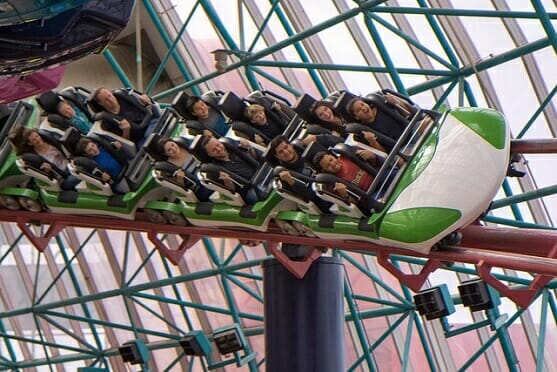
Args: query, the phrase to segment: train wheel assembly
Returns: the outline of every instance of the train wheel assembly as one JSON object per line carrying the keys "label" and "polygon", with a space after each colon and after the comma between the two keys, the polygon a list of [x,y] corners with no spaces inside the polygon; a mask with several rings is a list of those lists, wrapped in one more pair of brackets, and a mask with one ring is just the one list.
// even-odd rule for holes
{"label": "train wheel assembly", "polygon": [[146,215],[149,222],[159,224],[165,224],[168,222],[165,216],[159,211],[151,209],[145,209],[144,211]]}
{"label": "train wheel assembly", "polygon": [[15,197],[6,195],[1,195],[0,198],[0,204],[4,207],[9,210],[19,210],[21,206]]}
{"label": "train wheel assembly", "polygon": [[183,215],[170,211],[163,211],[162,214],[163,216],[170,224],[180,226],[185,226],[187,225],[187,221]]}
{"label": "train wheel assembly", "polygon": [[39,212],[43,210],[43,206],[41,202],[39,200],[35,200],[27,197],[20,197],[18,200],[20,206],[24,208],[26,210],[33,212]]}

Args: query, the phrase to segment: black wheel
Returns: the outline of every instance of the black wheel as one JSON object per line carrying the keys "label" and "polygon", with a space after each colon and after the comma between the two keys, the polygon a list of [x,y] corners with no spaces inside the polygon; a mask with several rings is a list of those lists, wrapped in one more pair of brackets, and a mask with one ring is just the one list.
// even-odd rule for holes
{"label": "black wheel", "polygon": [[27,197],[20,197],[18,200],[19,204],[25,209],[32,212],[39,212],[43,210],[43,208],[42,204],[39,200],[35,200]]}
{"label": "black wheel", "polygon": [[21,206],[16,198],[12,196],[2,195],[0,195],[0,205],[5,208],[9,210],[19,210]]}
{"label": "black wheel", "polygon": [[185,226],[187,225],[187,221],[183,215],[174,212],[168,211],[163,211],[162,214],[164,217],[170,224],[180,226]]}
{"label": "black wheel", "polygon": [[289,235],[298,236],[299,234],[298,230],[288,222],[280,220],[276,220],[275,222],[282,232],[287,234]]}
{"label": "black wheel", "polygon": [[443,238],[432,247],[433,250],[442,250],[451,247],[458,246],[460,243],[462,239],[462,234],[458,231],[454,231],[448,235]]}
{"label": "black wheel", "polygon": [[145,209],[144,211],[147,217],[148,221],[153,223],[160,224],[166,224],[167,220],[164,215],[160,212],[156,210],[150,209]]}
{"label": "black wheel", "polygon": [[300,233],[298,234],[309,237],[315,237],[316,235],[312,232],[308,226],[302,223],[297,221],[293,221],[292,223],[293,227]]}

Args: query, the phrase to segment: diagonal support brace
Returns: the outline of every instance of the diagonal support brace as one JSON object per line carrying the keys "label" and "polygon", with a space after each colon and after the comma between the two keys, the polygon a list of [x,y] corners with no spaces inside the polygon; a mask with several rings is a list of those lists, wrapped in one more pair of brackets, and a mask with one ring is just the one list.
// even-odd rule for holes
{"label": "diagonal support brace", "polygon": [[269,241],[268,248],[272,255],[289,271],[298,279],[303,279],[305,275],[311,266],[313,262],[321,256],[321,251],[315,247],[312,247],[301,261],[295,260],[297,261],[292,260],[285,254],[279,249],[279,242]]}
{"label": "diagonal support brace", "polygon": [[527,289],[515,289],[511,288],[500,281],[491,273],[492,265],[485,261],[481,261],[476,265],[479,276],[487,283],[522,308],[526,309],[536,297],[539,289],[549,282],[552,278],[548,275],[538,274],[536,276]]}
{"label": "diagonal support brace", "polygon": [[149,239],[161,253],[165,257],[171,262],[177,266],[180,260],[188,249],[190,248],[203,237],[200,235],[188,235],[184,238],[180,244],[177,249],[171,249],[163,242],[159,238],[156,231],[150,230],[147,234]]}
{"label": "diagonal support brace", "polygon": [[377,253],[377,259],[379,264],[394,276],[403,284],[415,292],[419,292],[431,272],[433,272],[441,266],[441,261],[434,259],[429,259],[418,274],[407,274],[403,272],[392,263],[389,259],[389,253],[383,250],[379,250]]}
{"label": "diagonal support brace", "polygon": [[51,238],[59,233],[66,225],[62,223],[53,222],[45,233],[41,236],[36,236],[34,232],[30,229],[26,222],[24,218],[18,217],[17,216],[16,221],[18,226],[22,232],[34,246],[37,249],[42,253],[47,247]]}
{"label": "diagonal support brace", "polygon": [[[513,289],[498,280],[491,272],[493,266],[488,259],[480,261],[476,266],[479,276],[487,283],[497,290],[502,294],[514,302],[523,309],[526,309],[533,301],[541,289],[553,279],[553,276],[545,274],[537,274],[526,289]],[[548,258],[557,258],[557,243],[555,243],[548,254]]]}

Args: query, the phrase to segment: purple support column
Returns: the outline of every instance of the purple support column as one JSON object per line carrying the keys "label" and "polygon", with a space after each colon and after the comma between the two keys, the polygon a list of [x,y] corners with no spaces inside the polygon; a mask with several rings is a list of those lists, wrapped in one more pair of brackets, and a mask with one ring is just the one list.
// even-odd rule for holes
{"label": "purple support column", "polygon": [[344,372],[344,319],[343,282],[344,268],[341,260],[334,257],[322,257],[315,261],[303,279],[297,279],[278,262],[274,260],[265,262],[263,266],[265,306],[264,316],[265,320],[266,372],[307,372],[311,371],[328,372]]}

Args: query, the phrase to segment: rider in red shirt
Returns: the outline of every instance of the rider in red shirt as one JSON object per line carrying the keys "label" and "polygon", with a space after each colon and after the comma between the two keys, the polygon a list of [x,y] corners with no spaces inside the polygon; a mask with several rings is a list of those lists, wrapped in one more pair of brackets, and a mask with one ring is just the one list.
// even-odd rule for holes
{"label": "rider in red shirt", "polygon": [[[362,190],[367,191],[373,182],[374,176],[365,170],[345,156],[336,156],[328,152],[318,152],[314,158],[314,164],[317,169],[334,175],[356,186]],[[377,165],[378,161],[374,153],[362,149],[358,149],[355,154],[373,166]],[[347,188],[345,184],[336,181],[333,189],[337,194],[344,198],[348,198]]]}

